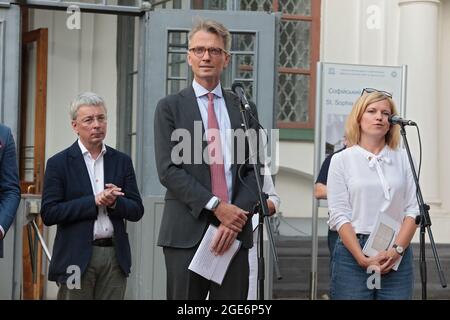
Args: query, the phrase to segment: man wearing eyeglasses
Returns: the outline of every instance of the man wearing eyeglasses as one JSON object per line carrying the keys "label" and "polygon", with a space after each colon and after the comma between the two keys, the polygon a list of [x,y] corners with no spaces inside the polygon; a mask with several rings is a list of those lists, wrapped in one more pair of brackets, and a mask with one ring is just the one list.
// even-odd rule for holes
{"label": "man wearing eyeglasses", "polygon": [[79,139],[68,148],[50,158],[46,166],[42,199],[41,216],[46,226],[58,225],[49,270],[49,281],[56,281],[59,287],[58,300],[90,300],[123,299],[126,287],[126,277],[130,274],[131,260],[131,252],[124,221],[139,221],[144,211],[140,195],[137,186],[135,174],[130,157],[104,144],[107,128],[107,112],[103,98],[94,93],[86,92],[77,96],[71,105],[70,112],[72,127]]}
{"label": "man wearing eyeglasses", "polygon": [[[167,299],[204,299],[209,295],[209,299],[236,299],[243,300],[247,298],[249,273],[248,250],[253,244],[251,222],[247,215],[256,201],[256,183],[255,176],[250,165],[236,161],[238,156],[236,148],[231,149],[232,130],[241,129],[240,103],[238,97],[221,86],[220,77],[230,61],[231,34],[223,25],[215,21],[201,21],[193,27],[188,36],[189,44],[187,59],[194,75],[192,85],[176,94],[168,96],[159,101],[154,117],[155,157],[160,181],[167,188],[164,210],[157,244],[163,247],[167,272]],[[231,261],[221,286],[189,270],[188,267],[206,230],[211,223],[218,229],[209,247],[217,255],[223,255],[237,238],[242,242],[241,247]],[[174,161],[173,154],[179,141],[173,141],[173,132],[190,132],[190,150],[183,150],[184,156],[190,152],[190,160],[181,163]],[[257,128],[255,120],[250,120],[250,127]],[[244,158],[248,159],[248,146]]]}

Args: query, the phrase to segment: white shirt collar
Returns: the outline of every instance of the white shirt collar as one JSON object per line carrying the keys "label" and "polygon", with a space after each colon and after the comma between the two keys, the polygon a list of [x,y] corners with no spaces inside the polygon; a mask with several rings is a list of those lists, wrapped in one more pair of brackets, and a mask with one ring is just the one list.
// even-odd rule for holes
{"label": "white shirt collar", "polygon": [[361,152],[364,157],[369,161],[369,166],[372,167],[374,162],[377,160],[377,161],[382,162],[389,164],[391,163],[390,154],[391,150],[389,146],[385,145],[378,155],[376,155],[363,148],[359,145],[355,145],[356,149],[360,152]]}
{"label": "white shirt collar", "polygon": [[378,155],[376,155],[366,150],[360,146],[356,145],[357,149],[361,152],[368,161],[369,168],[375,168],[379,177],[383,189],[385,200],[391,200],[390,190],[391,189],[387,180],[381,168],[381,163],[391,164],[391,160],[389,154],[391,149],[386,145],[383,148]]}
{"label": "white shirt collar", "polygon": [[[90,152],[88,150],[83,144],[79,138],[78,139],[78,144],[80,148],[83,155],[90,154]],[[106,146],[103,142],[102,144],[102,149],[99,156],[101,156],[105,154],[106,152]]]}
{"label": "white shirt collar", "polygon": [[[192,84],[195,94],[197,98],[207,95],[210,91],[208,90],[202,86],[194,79]],[[221,83],[219,82],[217,86],[211,91],[216,96],[222,98],[223,96],[221,88]]]}

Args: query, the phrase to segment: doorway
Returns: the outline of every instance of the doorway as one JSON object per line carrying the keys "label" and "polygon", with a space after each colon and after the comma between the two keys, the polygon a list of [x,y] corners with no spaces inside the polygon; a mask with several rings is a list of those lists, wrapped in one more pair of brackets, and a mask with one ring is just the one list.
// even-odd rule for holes
{"label": "doorway", "polygon": [[[21,102],[20,125],[19,173],[21,193],[38,195],[42,193],[45,159],[46,123],[47,68],[48,48],[48,29],[42,28],[28,31],[28,9],[23,9],[22,46]],[[22,299],[29,299],[38,300],[43,297],[44,281],[42,254],[42,249],[39,245],[38,238],[30,223],[23,227],[23,286]],[[35,215],[33,218],[41,235],[44,228],[39,215]]]}

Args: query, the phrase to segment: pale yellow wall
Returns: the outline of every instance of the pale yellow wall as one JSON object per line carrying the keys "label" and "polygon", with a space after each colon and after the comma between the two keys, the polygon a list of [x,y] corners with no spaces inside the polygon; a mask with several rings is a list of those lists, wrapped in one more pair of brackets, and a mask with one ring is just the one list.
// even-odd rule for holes
{"label": "pale yellow wall", "polygon": [[49,28],[48,61],[47,102],[47,124],[46,159],[67,147],[76,140],[76,136],[71,129],[68,108],[70,101],[81,91],[92,91],[102,95],[107,104],[108,112],[108,132],[106,140],[107,145],[115,146],[116,142],[116,71],[116,22],[117,18],[113,15],[81,14],[81,30],[69,30],[66,26],[66,20],[69,16],[65,11],[31,10],[32,22],[29,28]]}
{"label": "pale yellow wall", "polygon": [[[341,63],[379,65],[399,65],[406,55],[411,55],[431,66],[437,64],[438,73],[437,104],[434,108],[438,114],[436,124],[439,128],[436,137],[426,132],[421,132],[424,152],[423,165],[433,168],[437,162],[437,174],[432,170],[422,170],[431,173],[421,177],[421,185],[425,198],[432,205],[431,216],[435,240],[439,242],[449,242],[448,230],[450,229],[450,167],[450,154],[447,119],[450,119],[450,58],[450,4],[450,0],[441,0],[438,6],[439,13],[438,30],[438,61],[428,61],[430,56],[416,57],[417,53],[401,47],[405,36],[414,37],[414,32],[411,34],[401,30],[402,10],[399,5],[400,0],[323,0],[321,19],[321,44],[320,53],[321,61]],[[288,142],[282,141],[280,145],[280,162],[282,169],[277,179],[277,188],[282,196],[282,211],[285,216],[294,217],[305,217],[310,210],[312,202],[312,180],[305,176],[313,174],[314,148],[313,142]],[[376,5],[380,14],[379,28],[369,28],[372,11],[368,13],[367,10],[370,5]],[[421,119],[423,110],[416,110],[415,108],[434,109],[426,105],[416,106],[407,100],[406,110],[408,116],[413,117],[419,114]],[[414,129],[408,129],[408,137],[412,146],[414,156],[418,159],[418,140]],[[421,81],[421,75],[410,72],[408,82]],[[430,155],[425,152],[434,144],[438,144],[438,154]],[[302,188],[305,194],[301,196],[301,201],[296,201]],[[409,92],[408,97],[414,100],[414,96],[418,92]],[[410,21],[408,25],[414,26],[417,21]],[[434,191],[437,180],[437,196]]]}
{"label": "pale yellow wall", "polygon": [[[69,110],[69,102],[81,91],[92,91],[101,95],[105,100],[108,110],[108,130],[105,143],[115,148],[116,140],[116,85],[117,81],[116,68],[116,38],[117,18],[113,15],[81,14],[81,30],[69,30],[66,26],[66,21],[68,14],[62,11],[36,10],[30,10],[31,21],[30,30],[37,28],[48,28],[48,70],[47,93],[46,144],[46,159],[71,145],[77,138],[70,125]],[[57,287],[54,282],[47,282],[46,290],[46,299],[56,299]],[[52,250],[56,227],[52,226],[45,231],[48,247]]]}

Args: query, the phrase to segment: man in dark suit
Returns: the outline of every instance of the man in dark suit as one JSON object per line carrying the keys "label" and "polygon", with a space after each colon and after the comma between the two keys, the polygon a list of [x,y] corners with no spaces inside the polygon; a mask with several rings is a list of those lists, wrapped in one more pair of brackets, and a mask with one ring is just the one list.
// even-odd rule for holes
{"label": "man in dark suit", "polygon": [[78,135],[78,139],[73,145],[52,157],[48,160],[45,173],[41,212],[42,219],[46,225],[57,225],[57,229],[49,271],[49,280],[59,284],[58,299],[123,299],[126,287],[126,277],[130,274],[131,260],[131,252],[124,220],[135,221],[141,220],[144,210],[137,186],[135,174],[130,157],[104,144],[107,126],[107,111],[103,99],[94,93],[85,92],[77,96],[71,106],[72,127]]}
{"label": "man in dark suit", "polygon": [[16,151],[15,143],[10,129],[0,123],[0,258],[3,258],[3,239],[12,223],[16,214],[20,199],[20,190],[18,173]]}
{"label": "man in dark suit", "polygon": [[[230,149],[234,138],[232,132],[242,129],[241,125],[240,104],[238,97],[232,93],[223,90],[220,83],[220,75],[229,63],[231,38],[229,31],[220,23],[213,21],[201,21],[189,32],[189,47],[187,58],[194,75],[193,85],[176,94],[168,96],[159,101],[154,117],[155,155],[160,182],[166,187],[165,204],[158,240],[158,245],[163,247],[167,273],[167,299],[205,299],[209,292],[209,299],[238,299],[245,300],[247,296],[249,271],[248,262],[248,249],[253,245],[251,221],[247,216],[257,199],[255,175],[250,164],[238,161],[239,157],[248,159],[248,145],[243,150]],[[215,254],[220,255],[227,251],[236,238],[242,241],[242,245],[231,262],[221,286],[212,282],[189,270],[188,267],[206,230],[211,223],[218,228],[211,246]],[[176,135],[182,135],[182,144],[190,141],[189,147],[183,150],[178,149]],[[252,120],[249,125],[255,130],[256,122]],[[181,156],[184,160],[180,162],[177,156]],[[209,141],[204,141],[204,134]]]}

